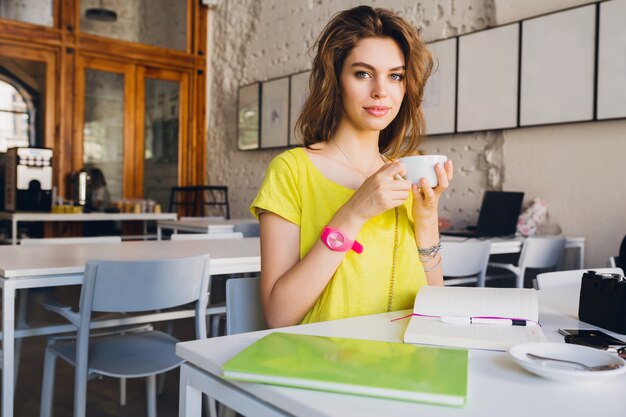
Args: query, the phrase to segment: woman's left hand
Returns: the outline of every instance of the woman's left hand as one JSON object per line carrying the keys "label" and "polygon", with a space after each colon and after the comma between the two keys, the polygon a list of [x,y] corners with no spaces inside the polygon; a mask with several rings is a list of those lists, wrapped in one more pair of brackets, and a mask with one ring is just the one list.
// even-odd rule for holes
{"label": "woman's left hand", "polygon": [[421,178],[419,184],[413,184],[411,189],[413,194],[413,215],[416,225],[420,222],[430,222],[434,221],[437,225],[437,212],[439,199],[441,195],[448,187],[450,182],[453,178],[453,166],[452,161],[448,160],[442,165],[436,163],[435,168],[438,180],[438,185],[432,189],[426,178]]}

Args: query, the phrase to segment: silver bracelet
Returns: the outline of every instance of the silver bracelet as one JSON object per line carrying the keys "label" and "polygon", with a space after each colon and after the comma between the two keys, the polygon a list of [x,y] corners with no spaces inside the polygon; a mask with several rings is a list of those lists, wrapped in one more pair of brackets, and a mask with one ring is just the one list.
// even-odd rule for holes
{"label": "silver bracelet", "polygon": [[434,265],[433,266],[428,268],[424,267],[424,271],[426,272],[430,272],[436,269],[441,265],[442,261],[442,257],[440,255],[438,262]]}
{"label": "silver bracelet", "polygon": [[433,257],[440,251],[441,247],[441,241],[439,240],[440,241],[436,244],[430,247],[426,248],[417,248],[419,253],[420,257],[428,257],[432,258]]}
{"label": "silver bracelet", "polygon": [[431,255],[425,256],[419,256],[420,261],[424,262],[428,262],[435,258],[438,254],[440,252],[436,252]]}

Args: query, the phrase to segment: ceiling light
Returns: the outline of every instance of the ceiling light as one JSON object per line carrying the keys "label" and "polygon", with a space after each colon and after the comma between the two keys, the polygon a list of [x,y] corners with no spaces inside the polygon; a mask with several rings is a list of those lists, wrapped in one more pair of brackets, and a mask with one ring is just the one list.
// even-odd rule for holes
{"label": "ceiling light", "polygon": [[106,22],[113,22],[117,20],[117,14],[115,11],[103,8],[102,4],[102,0],[99,1],[99,7],[95,8],[90,8],[86,10],[85,17],[90,20]]}

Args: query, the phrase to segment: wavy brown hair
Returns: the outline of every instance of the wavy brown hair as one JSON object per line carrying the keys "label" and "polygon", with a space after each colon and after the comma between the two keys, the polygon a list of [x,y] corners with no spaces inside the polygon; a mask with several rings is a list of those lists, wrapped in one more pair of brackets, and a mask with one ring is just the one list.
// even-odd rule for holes
{"label": "wavy brown hair", "polygon": [[300,132],[304,144],[307,148],[316,143],[330,140],[334,135],[343,116],[339,79],[345,59],[360,40],[367,38],[391,38],[396,42],[404,54],[406,71],[405,76],[406,92],[400,110],[392,122],[379,133],[379,151],[394,158],[416,153],[425,132],[425,123],[421,106],[425,84],[431,72],[433,64],[432,55],[420,37],[417,29],[391,10],[359,6],[354,8],[340,12],[333,16],[320,35],[314,46],[317,50],[309,80],[309,94],[296,124],[296,130]]}

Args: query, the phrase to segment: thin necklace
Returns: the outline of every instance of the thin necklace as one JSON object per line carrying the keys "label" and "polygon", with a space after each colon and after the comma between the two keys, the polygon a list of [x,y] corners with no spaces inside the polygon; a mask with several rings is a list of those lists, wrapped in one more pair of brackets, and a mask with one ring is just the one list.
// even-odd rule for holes
{"label": "thin necklace", "polygon": [[[368,174],[364,172],[356,166],[356,165],[351,159],[343,150],[336,141],[332,141],[333,144],[337,147],[347,160],[351,166],[365,178],[369,178],[369,174]],[[374,158],[370,164],[369,165],[369,170],[371,173],[374,162],[374,161],[379,155],[385,165],[386,163],[383,157],[379,152],[378,156]]]}

